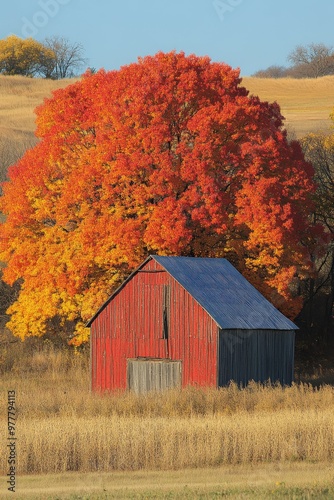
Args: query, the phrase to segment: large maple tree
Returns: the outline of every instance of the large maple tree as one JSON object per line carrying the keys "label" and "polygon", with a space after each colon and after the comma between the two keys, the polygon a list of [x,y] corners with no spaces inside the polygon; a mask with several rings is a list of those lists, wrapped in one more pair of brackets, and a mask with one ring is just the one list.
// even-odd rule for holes
{"label": "large maple tree", "polygon": [[22,286],[17,301],[11,306],[9,328],[22,338],[31,335],[41,335],[56,325],[74,335],[72,342],[79,344],[89,338],[84,323],[121,280],[150,253],[170,255],[215,256],[229,258],[245,276],[285,313],[293,317],[301,306],[300,299],[293,294],[292,281],[309,267],[308,243],[311,237],[308,221],[311,205],[310,194],[313,190],[312,167],[305,161],[298,143],[287,141],[279,105],[260,101],[242,86],[239,72],[222,63],[214,63],[209,58],[172,52],[143,58],[116,71],[87,74],[80,80],[64,89],[58,90],[37,109],[37,135],[41,141],[9,170],[9,181],[4,183],[0,209],[8,216],[1,230],[1,259],[8,263],[3,275],[9,284],[21,278]]}

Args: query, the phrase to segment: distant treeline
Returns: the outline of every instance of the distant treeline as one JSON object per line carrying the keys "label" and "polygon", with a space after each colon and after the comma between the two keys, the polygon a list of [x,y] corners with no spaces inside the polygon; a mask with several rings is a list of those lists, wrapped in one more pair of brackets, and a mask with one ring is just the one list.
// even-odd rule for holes
{"label": "distant treeline", "polygon": [[32,38],[23,39],[15,35],[11,35],[0,41],[0,74],[7,75],[19,75],[31,77],[42,77],[57,80],[74,76],[85,65],[86,61],[83,55],[83,48],[81,44],[77,43],[72,43],[63,37],[55,36],[47,39],[42,43],[37,41]]}
{"label": "distant treeline", "polygon": [[287,59],[292,65],[288,67],[277,65],[272,65],[266,69],[260,70],[253,75],[254,77],[269,78],[281,78],[285,77],[300,78],[315,78],[334,74],[334,52],[333,48],[320,43],[317,44],[313,43],[306,46],[299,45],[290,53]]}

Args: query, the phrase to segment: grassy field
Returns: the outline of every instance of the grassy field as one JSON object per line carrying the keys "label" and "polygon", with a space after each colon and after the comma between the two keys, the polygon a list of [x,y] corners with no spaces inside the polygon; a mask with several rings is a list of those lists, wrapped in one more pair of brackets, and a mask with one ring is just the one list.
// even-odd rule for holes
{"label": "grassy field", "polygon": [[19,76],[6,76],[0,75],[0,183],[5,179],[8,166],[14,163],[23,155],[25,151],[36,143],[36,138],[34,134],[35,126],[35,118],[34,109],[43,102],[44,98],[51,95],[51,91],[57,88],[64,87],[69,84],[70,80],[55,81],[42,79],[35,79]]}
{"label": "grassy field", "polygon": [[[51,349],[33,350],[28,357],[19,344],[11,348],[17,351],[11,366],[5,365],[6,353],[2,346],[0,364],[2,371],[0,385],[5,410],[7,390],[16,390],[18,479],[17,498],[216,498],[224,495],[230,498],[267,498],[270,491],[274,498],[334,498],[334,388],[328,384],[316,389],[305,382],[284,388],[252,384],[242,391],[234,385],[220,390],[189,388],[185,390],[139,396],[129,393],[99,395],[90,393],[87,356],[72,355]],[[7,471],[6,452],[0,455],[0,470]],[[6,435],[7,414],[3,410],[0,420]]]}
{"label": "grassy field", "polygon": [[271,102],[276,100],[281,107],[281,111],[286,120],[286,126],[290,133],[294,133],[297,138],[301,138],[310,132],[323,131],[328,132],[332,125],[329,115],[334,110],[334,76],[328,76],[316,79],[296,79],[288,78],[276,79],[254,78],[247,77],[242,81],[252,94],[258,95],[263,100]]}
{"label": "grassy field", "polygon": [[43,102],[44,98],[51,96],[52,90],[65,87],[70,83],[70,80],[63,80],[57,81],[42,79],[36,79],[19,76],[6,76],[0,75],[0,132],[1,136],[20,139],[25,138],[32,139],[35,126],[35,120],[34,109]]}
{"label": "grassy field", "polygon": [[[286,125],[291,132],[295,132],[296,136],[300,137],[309,132],[319,130],[329,130],[331,124],[329,116],[334,107],[334,75],[316,79],[293,79],[289,78],[277,79],[264,79],[248,77],[244,77],[243,82],[244,86],[249,89],[252,94],[258,95],[263,100],[276,101],[280,104],[283,114],[286,118]],[[44,98],[51,95],[52,90],[66,86],[74,80],[64,80],[56,81],[41,79],[34,79],[17,76],[10,77],[0,76],[0,138],[18,139],[27,142],[33,140],[34,122],[35,117],[33,111],[36,106],[42,103]]]}
{"label": "grassy field", "polygon": [[[88,499],[96,500],[111,499],[200,499],[219,498],[264,500],[284,498],[285,499],[332,499],[334,495],[334,469],[327,464],[297,463],[292,464],[264,464],[253,466],[240,465],[217,467],[206,469],[187,469],[180,471],[155,471],[95,473],[69,473],[49,475],[29,476],[23,476],[19,478],[19,487],[15,495],[16,499],[28,500],[43,499]],[[2,494],[1,498],[12,498],[9,494]]]}

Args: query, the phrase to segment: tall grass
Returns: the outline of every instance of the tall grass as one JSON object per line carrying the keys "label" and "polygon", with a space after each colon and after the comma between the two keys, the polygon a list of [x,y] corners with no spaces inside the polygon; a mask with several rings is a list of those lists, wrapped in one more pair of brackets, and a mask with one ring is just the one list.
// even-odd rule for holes
{"label": "tall grass", "polygon": [[67,417],[43,419],[30,421],[26,419],[20,424],[20,444],[19,453],[21,470],[25,473],[47,473],[71,471],[93,471],[155,469],[175,469],[197,467],[207,467],[228,464],[255,464],[261,462],[297,461],[302,460],[325,462],[332,462],[334,453],[334,431],[332,411],[326,410],[322,412],[312,409],[306,413],[296,410],[254,414],[240,413],[232,417],[223,415],[199,417],[127,417],[123,416]]}
{"label": "tall grass", "polygon": [[[318,389],[307,383],[296,384],[291,387],[263,386],[252,383],[242,391],[234,384],[222,389],[199,389],[190,387],[184,390],[173,390],[160,394],[135,395],[129,392],[98,395],[90,392],[87,356],[73,354],[47,348],[16,359],[10,370],[4,371],[1,378],[2,395],[8,390],[16,389],[18,454],[19,473],[49,473],[69,471],[92,471],[158,469],[173,469],[214,466],[226,464],[253,464],[261,462],[314,461],[332,463],[334,456],[334,388],[326,384]],[[0,468],[6,471],[6,457],[3,453],[0,458]],[[6,426],[6,415],[2,411],[2,423]]]}

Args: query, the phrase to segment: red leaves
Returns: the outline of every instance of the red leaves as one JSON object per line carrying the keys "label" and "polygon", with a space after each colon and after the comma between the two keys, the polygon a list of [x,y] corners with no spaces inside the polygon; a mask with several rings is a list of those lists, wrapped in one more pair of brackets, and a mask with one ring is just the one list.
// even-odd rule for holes
{"label": "red leaves", "polygon": [[8,262],[7,280],[23,277],[26,291],[39,289],[32,304],[27,297],[18,302],[10,326],[19,334],[21,324],[36,307],[41,318],[32,334],[43,329],[55,308],[50,307],[42,314],[41,302],[56,303],[60,316],[79,320],[79,329],[82,336],[82,321],[88,319],[116,284],[150,252],[169,254],[207,256],[228,256],[257,285],[279,291],[281,309],[293,310],[289,287],[294,271],[302,268],[306,255],[300,241],[307,236],[312,172],[296,144],[289,145],[281,129],[282,119],[277,104],[262,103],[240,86],[239,73],[226,65],[212,62],[206,57],[187,56],[171,52],[141,59],[136,63],[108,73],[101,71],[57,92],[37,110],[37,134],[42,141],[9,171],[10,181],[5,183],[1,209],[10,215],[3,227],[2,258]]}

